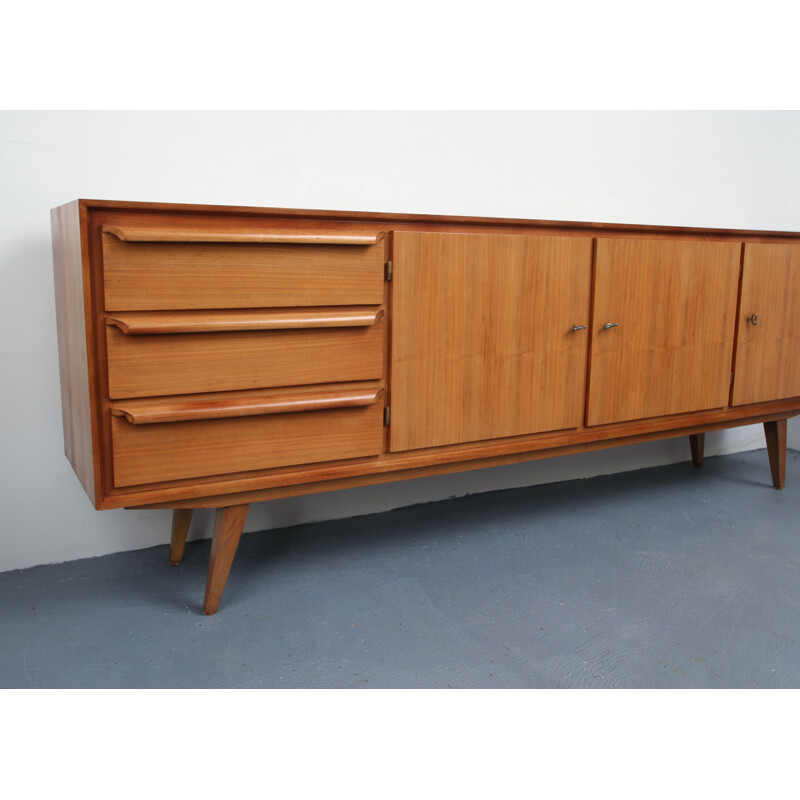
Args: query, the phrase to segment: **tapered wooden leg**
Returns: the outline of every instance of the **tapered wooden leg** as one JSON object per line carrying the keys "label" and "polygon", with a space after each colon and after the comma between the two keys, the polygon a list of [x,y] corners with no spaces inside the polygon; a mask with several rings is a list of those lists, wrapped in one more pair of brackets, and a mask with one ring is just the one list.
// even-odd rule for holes
{"label": "tapered wooden leg", "polygon": [[216,514],[204,603],[203,609],[206,615],[213,615],[218,609],[238,545],[249,508],[249,504],[218,508]]}
{"label": "tapered wooden leg", "polygon": [[773,484],[776,489],[783,489],[785,485],[786,451],[787,435],[787,420],[783,419],[764,423],[765,435]]}
{"label": "tapered wooden leg", "polygon": [[704,456],[704,433],[697,434],[689,435],[692,460],[695,467],[699,467],[702,465]]}
{"label": "tapered wooden leg", "polygon": [[192,509],[175,509],[173,513],[172,530],[169,558],[172,565],[176,565],[180,564],[184,553],[184,549],[193,511]]}

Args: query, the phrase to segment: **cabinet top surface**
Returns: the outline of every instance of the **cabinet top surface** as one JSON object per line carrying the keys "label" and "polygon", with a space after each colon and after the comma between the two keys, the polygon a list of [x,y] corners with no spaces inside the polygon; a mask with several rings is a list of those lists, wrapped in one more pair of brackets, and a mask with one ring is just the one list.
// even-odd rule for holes
{"label": "cabinet top surface", "polygon": [[551,231],[601,233],[605,231],[616,235],[628,231],[635,234],[650,232],[681,235],[733,237],[752,236],[776,238],[800,239],[800,232],[769,230],[652,225],[639,223],[631,224],[619,223],[489,217],[330,210],[150,202],[85,199],[72,201],[82,209],[97,211],[152,212],[163,214],[201,214],[219,217],[231,216],[281,220],[313,220],[358,223],[373,225],[390,225],[453,226],[519,229],[539,229]]}

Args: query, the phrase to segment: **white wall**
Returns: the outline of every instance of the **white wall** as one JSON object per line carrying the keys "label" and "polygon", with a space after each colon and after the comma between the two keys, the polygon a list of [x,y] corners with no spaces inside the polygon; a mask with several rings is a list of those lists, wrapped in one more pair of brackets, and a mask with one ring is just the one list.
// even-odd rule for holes
{"label": "white wall", "polygon": [[[169,511],[93,511],[63,454],[48,209],[78,197],[110,199],[470,215],[788,230],[800,228],[800,113],[557,112],[463,113],[281,113],[1,112],[0,117],[0,437],[0,571],[149,546],[169,540]],[[501,468],[273,502],[252,508],[246,531],[359,514],[479,491],[607,473],[688,459],[688,444],[681,439]],[[761,428],[745,428],[707,436],[708,455],[763,447]],[[209,535],[210,513],[200,513],[192,527],[192,538]],[[800,449],[800,426],[790,421],[790,445]],[[765,455],[764,483],[770,485]]]}

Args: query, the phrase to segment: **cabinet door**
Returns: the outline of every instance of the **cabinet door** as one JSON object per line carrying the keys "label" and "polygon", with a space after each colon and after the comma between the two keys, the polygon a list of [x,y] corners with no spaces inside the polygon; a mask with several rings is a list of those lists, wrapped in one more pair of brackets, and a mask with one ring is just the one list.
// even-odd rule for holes
{"label": "cabinet door", "polygon": [[727,406],[729,396],[741,246],[737,243],[603,238],[597,240],[591,361],[587,422],[590,426]]}
{"label": "cabinet door", "polygon": [[390,450],[395,451],[436,446],[575,427],[582,423],[589,330],[572,327],[588,325],[592,238],[399,232],[394,234],[392,301],[391,415]]}
{"label": "cabinet door", "polygon": [[734,375],[733,406],[800,396],[800,244],[745,244],[739,324]]}

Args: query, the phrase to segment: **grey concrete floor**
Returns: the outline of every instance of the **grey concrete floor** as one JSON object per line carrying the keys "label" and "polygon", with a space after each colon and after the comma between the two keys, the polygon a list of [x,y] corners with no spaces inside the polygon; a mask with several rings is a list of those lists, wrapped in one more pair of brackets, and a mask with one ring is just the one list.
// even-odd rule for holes
{"label": "grey concrete floor", "polygon": [[189,543],[183,565],[170,567],[163,547],[0,574],[0,688],[223,688],[227,687],[378,688],[739,688],[800,688],[800,453],[789,451],[785,491],[772,490],[765,450],[708,459],[699,471],[686,463],[621,474],[466,497],[379,514],[243,536],[219,614],[206,618],[201,608],[210,542]]}

